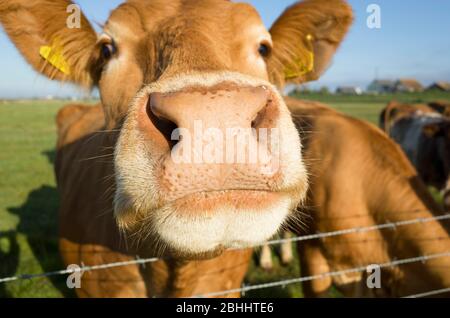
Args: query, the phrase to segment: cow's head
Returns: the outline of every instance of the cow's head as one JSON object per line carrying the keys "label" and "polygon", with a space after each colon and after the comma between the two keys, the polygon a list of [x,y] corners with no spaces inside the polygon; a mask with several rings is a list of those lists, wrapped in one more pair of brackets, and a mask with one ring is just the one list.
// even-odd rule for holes
{"label": "cow's head", "polygon": [[89,87],[97,86],[100,92],[108,127],[121,129],[115,149],[115,171],[116,187],[114,210],[118,225],[127,230],[155,237],[176,252],[197,255],[235,246],[244,246],[265,240],[274,234],[283,222],[304,197],[307,186],[307,176],[301,155],[301,142],[288,110],[278,90],[286,82],[304,82],[318,78],[325,69],[352,22],[352,10],[343,0],[311,0],[296,4],[287,9],[268,32],[257,13],[251,5],[220,0],[138,0],[126,2],[112,12],[101,33],[97,35],[82,15],[80,28],[67,28],[67,19],[71,27],[76,26],[76,16],[68,0],[11,0],[0,2],[0,19],[6,31],[30,64],[41,73],[53,79],[72,82]]}

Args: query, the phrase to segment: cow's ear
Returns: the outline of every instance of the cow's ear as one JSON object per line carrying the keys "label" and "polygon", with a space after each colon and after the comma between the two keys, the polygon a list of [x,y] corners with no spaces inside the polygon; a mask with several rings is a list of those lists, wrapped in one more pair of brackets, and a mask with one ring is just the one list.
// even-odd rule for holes
{"label": "cow's ear", "polygon": [[0,0],[0,21],[4,29],[12,41],[31,66],[36,70],[51,79],[74,82],[88,87],[92,82],[90,72],[90,57],[97,41],[97,35],[78,7],[68,0]]}
{"label": "cow's ear", "polygon": [[273,42],[273,53],[268,59],[268,68],[270,80],[278,86],[282,86],[287,82],[301,83],[318,79],[327,68],[335,52],[348,30],[353,20],[352,8],[344,0],[305,0],[288,8],[273,25],[270,31]]}
{"label": "cow's ear", "polygon": [[442,128],[439,124],[435,123],[431,123],[424,126],[422,130],[426,137],[431,138],[438,136],[442,132]]}

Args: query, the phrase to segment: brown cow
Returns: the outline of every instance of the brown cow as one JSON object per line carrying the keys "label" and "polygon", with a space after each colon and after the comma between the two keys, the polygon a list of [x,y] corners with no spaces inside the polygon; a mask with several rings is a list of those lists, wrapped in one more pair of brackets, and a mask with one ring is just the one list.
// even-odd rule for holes
{"label": "brown cow", "polygon": [[[307,233],[297,228],[298,234],[335,231],[435,216],[443,214],[442,208],[435,203],[415,170],[399,147],[375,126],[342,114],[318,103],[286,99],[304,143],[303,155],[310,175],[310,187],[303,211],[312,218],[305,218]],[[349,234],[308,241],[298,245],[303,277],[375,264],[381,264],[396,260],[438,253],[450,253],[449,221],[434,222],[403,226],[392,229]],[[373,296],[398,297],[450,287],[450,257],[443,257],[429,261],[381,269],[381,289],[369,289],[366,285],[366,273],[360,272],[314,280],[304,284],[305,296],[327,296],[331,285],[335,284],[346,296]]]}
{"label": "brown cow", "polygon": [[[392,101],[382,112],[380,116],[380,126],[383,127],[387,134],[400,145],[418,171],[420,176],[425,183],[432,186],[442,191],[444,198],[444,205],[450,211],[450,189],[449,185],[450,181],[450,118],[442,115],[445,111],[444,103],[440,103],[434,102],[427,105],[419,104],[399,104]],[[438,105],[442,106],[440,109]]]}
{"label": "brown cow", "polygon": [[[103,107],[66,109],[58,116],[70,118],[61,122],[56,167],[58,186],[61,196],[60,225],[60,249],[65,263],[95,265],[157,255],[165,259],[140,269],[138,265],[84,273],[78,295],[83,296],[187,296],[239,286],[246,269],[250,251],[222,252],[228,247],[244,247],[271,237],[304,197],[307,187],[307,176],[301,155],[301,143],[289,111],[275,86],[282,87],[285,81],[302,82],[317,79],[325,69],[352,22],[352,9],[342,0],[309,0],[291,6],[267,32],[257,12],[249,5],[220,0],[130,0],[113,11],[101,34],[97,35],[83,15],[79,28],[67,28],[69,0],[1,0],[0,5],[0,22],[21,53],[36,70],[52,79],[73,82],[82,86],[99,88]],[[251,162],[247,156],[239,162],[233,152],[229,162],[210,162],[197,155],[203,151],[205,140],[197,138],[196,129],[200,120],[200,134],[207,130],[219,135],[234,129],[234,136],[245,141],[230,150],[253,150],[263,157]],[[212,136],[208,150],[222,159],[220,143]],[[200,161],[177,161],[185,155],[192,156]]]}

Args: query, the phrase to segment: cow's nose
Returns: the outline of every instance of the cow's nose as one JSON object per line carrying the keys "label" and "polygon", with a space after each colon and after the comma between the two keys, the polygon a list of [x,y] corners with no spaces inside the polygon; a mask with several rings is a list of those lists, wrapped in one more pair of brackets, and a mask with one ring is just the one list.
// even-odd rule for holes
{"label": "cow's nose", "polygon": [[192,88],[172,93],[154,93],[150,94],[147,105],[147,114],[154,126],[169,144],[174,128],[182,128],[194,133],[195,127],[202,127],[202,129],[214,128],[223,131],[227,128],[257,128],[262,126],[268,120],[267,112],[267,108],[271,101],[268,89],[262,86],[257,87],[228,87],[206,88]]}
{"label": "cow's nose", "polygon": [[169,201],[194,193],[208,193],[212,191],[241,190],[270,191],[280,182],[280,145],[279,124],[281,113],[281,105],[275,91],[269,86],[239,86],[226,83],[210,87],[191,87],[170,93],[152,92],[139,103],[140,111],[137,115],[138,127],[140,138],[145,139],[146,150],[156,159],[154,164],[158,167],[158,185],[165,194],[165,199]]}

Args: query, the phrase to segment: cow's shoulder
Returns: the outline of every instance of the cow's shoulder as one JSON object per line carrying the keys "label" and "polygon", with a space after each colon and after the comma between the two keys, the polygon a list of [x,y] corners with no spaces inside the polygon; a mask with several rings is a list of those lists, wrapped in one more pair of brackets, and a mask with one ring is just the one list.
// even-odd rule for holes
{"label": "cow's shoulder", "polygon": [[[373,138],[384,135],[383,132],[374,125],[370,123],[353,117],[336,110],[324,104],[315,101],[297,100],[290,98],[285,100],[292,115],[295,124],[302,129],[317,133],[319,132],[323,135],[331,134],[335,134],[335,137],[346,137],[346,140],[351,139],[357,139],[366,138],[372,136],[376,136]],[[336,144],[340,141],[332,138]]]}
{"label": "cow's shoulder", "polygon": [[325,115],[329,114],[330,115],[335,114],[333,115],[338,115],[339,113],[330,107],[320,102],[307,100],[298,99],[289,97],[284,97],[285,101],[289,109],[294,116],[300,116],[303,114],[308,114]]}
{"label": "cow's shoulder", "polygon": [[[387,169],[399,174],[410,175],[414,173],[414,169],[398,145],[394,142],[379,128],[375,125],[366,121],[358,119],[335,110],[328,106],[318,102],[306,101],[301,100],[297,101],[290,98],[286,101],[296,124],[302,137],[306,138],[303,142],[307,153],[310,149],[314,152],[320,150],[320,156],[315,153],[311,154],[312,157],[320,157],[330,153],[341,154],[342,160],[347,160],[348,156],[353,157],[358,157],[361,162],[371,162],[370,169]],[[309,145],[315,145],[314,149]]]}

